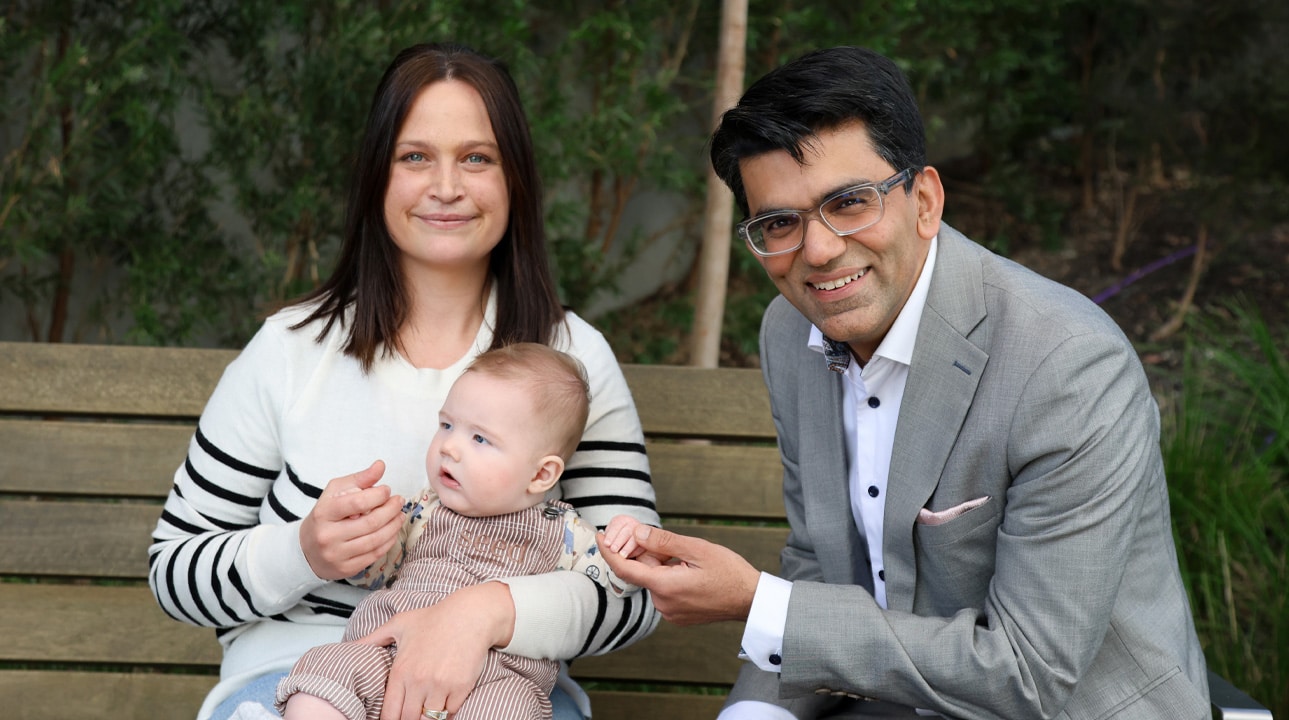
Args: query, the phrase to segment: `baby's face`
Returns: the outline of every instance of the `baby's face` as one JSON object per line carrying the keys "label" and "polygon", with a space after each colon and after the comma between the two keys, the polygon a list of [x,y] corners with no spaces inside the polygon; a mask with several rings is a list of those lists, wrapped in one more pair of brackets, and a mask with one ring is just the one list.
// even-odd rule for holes
{"label": "baby's face", "polygon": [[455,382],[439,414],[439,428],[433,439],[427,455],[427,472],[430,484],[445,506],[463,515],[483,517],[512,513],[530,507],[543,499],[544,493],[529,493],[530,481],[536,476],[543,457],[552,454],[530,393],[521,383],[499,379],[476,372],[467,372]]}

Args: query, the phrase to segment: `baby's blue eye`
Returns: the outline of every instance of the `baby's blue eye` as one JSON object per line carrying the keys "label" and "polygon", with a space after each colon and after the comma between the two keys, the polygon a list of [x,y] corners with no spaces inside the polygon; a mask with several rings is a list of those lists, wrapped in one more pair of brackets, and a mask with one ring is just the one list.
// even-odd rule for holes
{"label": "baby's blue eye", "polygon": [[488,440],[479,434],[475,434],[472,438],[476,443],[481,444],[488,444]]}
{"label": "baby's blue eye", "polygon": [[444,421],[439,423],[439,427],[443,430],[452,430],[452,424]]}

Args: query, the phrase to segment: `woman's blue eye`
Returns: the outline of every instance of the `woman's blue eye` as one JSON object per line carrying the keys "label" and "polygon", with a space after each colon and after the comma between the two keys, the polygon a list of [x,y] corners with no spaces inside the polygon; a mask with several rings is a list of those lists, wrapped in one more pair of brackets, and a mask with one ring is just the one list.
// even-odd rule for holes
{"label": "woman's blue eye", "polygon": [[405,155],[403,158],[405,161],[414,162],[423,162],[425,158],[424,154],[417,152],[413,152]]}
{"label": "woman's blue eye", "polygon": [[467,164],[481,164],[489,162],[489,157],[476,153],[472,153],[466,157]]}

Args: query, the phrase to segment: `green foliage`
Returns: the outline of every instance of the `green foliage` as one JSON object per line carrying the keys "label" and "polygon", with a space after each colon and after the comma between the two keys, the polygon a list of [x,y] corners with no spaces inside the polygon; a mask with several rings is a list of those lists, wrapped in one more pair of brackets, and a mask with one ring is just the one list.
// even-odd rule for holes
{"label": "green foliage", "polygon": [[[26,3],[12,9],[0,27],[0,89],[7,101],[0,106],[4,151],[0,190],[0,298],[11,296],[23,304],[31,339],[63,340],[65,336],[103,338],[108,321],[123,313],[135,316],[129,338],[136,342],[164,342],[182,338],[198,327],[209,330],[211,318],[182,306],[195,285],[217,298],[241,282],[248,269],[234,266],[228,276],[215,280],[187,270],[199,264],[236,265],[213,235],[203,199],[213,191],[197,160],[184,156],[174,127],[186,83],[182,71],[202,30],[180,12],[180,3],[155,0],[121,5],[87,2]],[[68,305],[75,291],[91,309],[84,319],[69,318]],[[158,270],[171,281],[169,286],[154,284]],[[183,262],[163,260],[180,253]]]}
{"label": "green foliage", "polygon": [[[341,231],[350,163],[374,84],[395,51],[416,42],[451,38],[506,59],[530,111],[543,177],[552,251],[564,300],[578,309],[612,296],[632,258],[679,239],[678,264],[696,257],[720,4],[642,0],[484,3],[468,0],[361,3],[350,0],[197,4],[168,0],[110,3],[18,3],[0,24],[0,83],[6,101],[0,109],[0,301],[22,305],[30,338],[112,339],[116,326],[133,342],[240,344],[265,310],[312,287],[330,271]],[[913,81],[950,194],[949,219],[1000,251],[1059,244],[1082,207],[1100,224],[1190,234],[1195,225],[1222,225],[1234,246],[1244,230],[1283,220],[1289,137],[1278,130],[1289,107],[1289,68],[1280,39],[1289,28],[1289,5],[1271,0],[1225,3],[1068,0],[892,0],[844,5],[793,0],[754,0],[749,7],[747,79],[809,49],[838,44],[866,45],[895,57]],[[755,263],[734,261],[731,302],[725,345],[743,349],[754,343],[754,308],[769,292]],[[1145,197],[1135,219],[1121,216],[1129,191]],[[691,288],[664,284],[658,302]]]}
{"label": "green foliage", "polygon": [[[1289,654],[1289,597],[1283,592],[1289,581],[1289,361],[1282,329],[1269,327],[1251,308],[1236,306],[1230,315],[1235,329],[1208,324],[1188,351],[1188,363],[1180,389],[1165,413],[1164,451],[1179,558],[1209,666],[1266,705],[1278,716],[1289,712]],[[1231,347],[1231,337],[1243,338]]]}

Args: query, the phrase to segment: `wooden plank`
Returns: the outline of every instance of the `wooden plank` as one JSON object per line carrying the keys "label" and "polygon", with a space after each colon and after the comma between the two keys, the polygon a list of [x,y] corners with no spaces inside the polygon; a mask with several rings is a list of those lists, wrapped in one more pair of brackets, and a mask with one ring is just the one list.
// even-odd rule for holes
{"label": "wooden plank", "polygon": [[780,568],[780,554],[786,543],[788,532],[786,526],[764,527],[716,525],[685,525],[664,523],[664,528],[677,532],[701,538],[727,547],[737,552],[756,568],[772,573],[777,573]]}
{"label": "wooden plank", "polygon": [[94,414],[159,417],[197,417],[227,364],[237,355],[235,351],[198,349],[0,342],[0,412],[64,414]]}
{"label": "wooden plank", "polygon": [[[193,718],[203,698],[216,681],[214,676],[142,673],[19,670],[0,671],[0,697],[5,699],[5,717],[17,720],[153,720],[160,718]],[[590,690],[595,717],[611,720],[654,720],[660,716],[670,720],[709,720],[717,714],[723,701],[723,696],[673,693],[652,693]]]}
{"label": "wooden plank", "polygon": [[[194,426],[187,424],[68,422],[0,418],[0,492],[16,493],[164,498],[170,489],[174,471],[183,460]],[[672,442],[649,442],[648,450],[661,512],[668,515],[783,519],[784,511],[779,482],[782,471],[777,448],[770,446],[684,444]]]}
{"label": "wooden plank", "polygon": [[782,465],[777,448],[773,446],[700,445],[654,442],[647,445],[659,511],[663,516],[734,517],[746,519],[786,519],[781,489]]}
{"label": "wooden plank", "polygon": [[0,660],[17,662],[120,663],[151,665],[218,666],[222,653],[212,629],[193,627],[170,619],[161,611],[147,588],[139,587],[0,583],[0,636],[5,639],[0,645]]}
{"label": "wooden plank", "polygon": [[[0,412],[196,418],[227,364],[238,354],[235,350],[0,342]],[[749,437],[768,438],[774,435],[766,392],[758,370],[742,368],[703,369],[673,366],[624,365],[624,370],[644,423],[651,433],[674,436]]]}
{"label": "wooden plank", "polygon": [[632,646],[606,655],[578,659],[571,665],[571,673],[575,678],[625,682],[661,681],[706,684],[733,684],[742,662],[737,658],[743,627],[742,623],[717,623],[708,625],[681,627],[663,621],[651,636]]}
{"label": "wooden plank", "polygon": [[613,692],[612,691],[589,691],[594,717],[599,720],[711,720],[719,713],[724,701],[724,696],[669,693]]}
{"label": "wooden plank", "polygon": [[769,407],[768,395],[759,370],[740,368],[708,369],[676,366],[626,365],[623,369],[647,435],[774,439],[775,432]]}
{"label": "wooden plank", "polygon": [[194,428],[193,424],[121,423],[46,421],[0,418],[0,492],[60,495],[83,495],[164,498],[169,491],[175,470],[183,461]]}
{"label": "wooden plank", "polygon": [[[131,579],[147,579],[147,549],[160,512],[160,506],[140,503],[54,502],[7,499],[0,502],[0,574],[25,576],[86,577]],[[722,544],[742,554],[756,567],[774,571],[779,567],[778,557],[786,538],[786,528],[698,524],[664,523],[664,527]]]}
{"label": "wooden plank", "polygon": [[4,698],[4,717],[16,720],[154,720],[158,718],[187,719],[195,717],[204,697],[217,681],[215,676],[145,673],[20,670],[2,670],[0,674],[0,698]]}
{"label": "wooden plank", "polygon": [[140,504],[0,500],[0,574],[16,575],[145,579],[147,574],[147,547],[161,511],[160,506]]}
{"label": "wooden plank", "polygon": [[[214,668],[220,660],[221,652],[212,629],[193,627],[164,617],[147,588],[137,587],[0,583],[0,638],[0,661],[43,663],[88,663],[133,664],[150,667],[183,666]],[[731,683],[738,671],[737,651],[742,630],[737,622],[682,628],[664,622],[652,636],[628,648],[605,656],[582,659],[573,664],[575,677],[628,682],[662,681],[707,684]]]}

